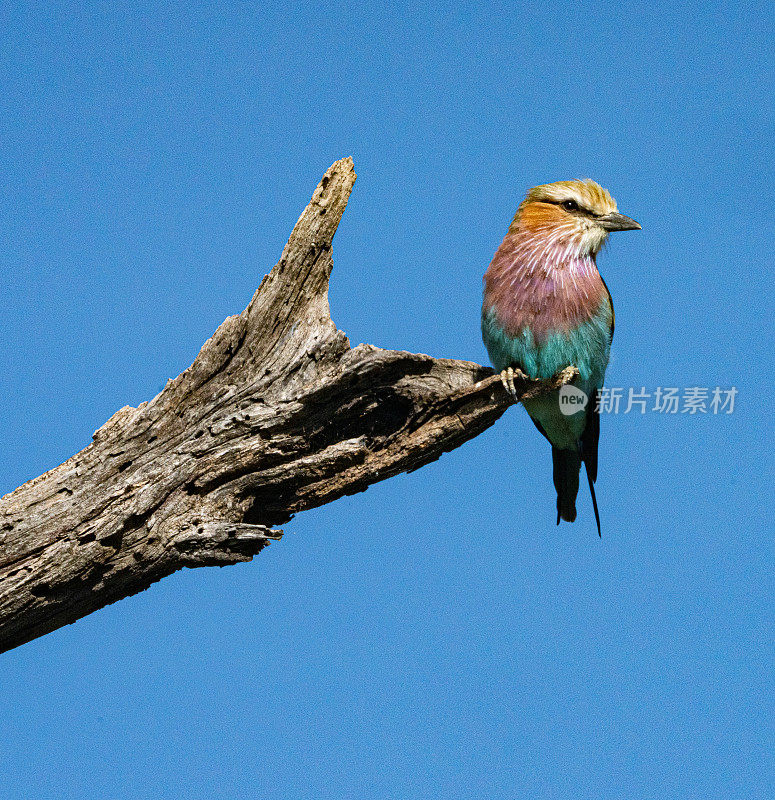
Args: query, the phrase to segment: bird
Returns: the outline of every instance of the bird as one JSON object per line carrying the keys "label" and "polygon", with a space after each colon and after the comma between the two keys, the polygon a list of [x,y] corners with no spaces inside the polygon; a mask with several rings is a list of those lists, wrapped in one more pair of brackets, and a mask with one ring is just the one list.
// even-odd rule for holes
{"label": "bird", "polygon": [[[505,389],[517,400],[514,377],[522,375],[534,380],[548,380],[571,365],[578,371],[570,385],[522,402],[537,429],[552,444],[553,480],[557,495],[557,523],[575,521],[581,464],[585,466],[598,532],[601,536],[600,518],[594,487],[598,472],[599,402],[614,333],[615,317],[611,294],[597,267],[596,258],[611,232],[642,229],[637,221],[618,212],[617,203],[607,190],[589,178],[543,184],[528,190],[484,276],[484,286],[481,323],[483,340],[493,367],[499,373]],[[577,404],[561,404],[574,394]]]}

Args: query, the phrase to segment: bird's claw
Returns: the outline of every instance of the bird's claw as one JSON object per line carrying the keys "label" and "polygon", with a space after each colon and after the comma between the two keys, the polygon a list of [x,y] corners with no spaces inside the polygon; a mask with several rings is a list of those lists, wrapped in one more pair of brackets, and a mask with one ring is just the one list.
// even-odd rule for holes
{"label": "bird's claw", "polygon": [[514,382],[515,377],[524,379],[526,376],[519,369],[515,370],[513,367],[509,367],[501,371],[500,378],[506,392],[517,401],[518,397]]}

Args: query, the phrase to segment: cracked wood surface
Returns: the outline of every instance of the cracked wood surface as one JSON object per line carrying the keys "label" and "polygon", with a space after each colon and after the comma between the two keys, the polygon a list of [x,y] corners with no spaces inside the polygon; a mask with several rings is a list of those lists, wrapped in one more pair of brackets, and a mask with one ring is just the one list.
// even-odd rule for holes
{"label": "cracked wood surface", "polygon": [[[354,348],[330,318],[328,298],[332,240],[356,177],[349,157],[329,167],[292,232],[279,260],[242,313],[228,318],[206,343],[192,365],[147,403],[118,410],[94,435],[92,443],[72,458],[0,499],[0,652],[13,648],[140,590],[183,567],[231,564],[249,560],[281,532],[275,528],[299,512],[365,489],[370,484],[429,463],[491,426],[513,402],[492,370],[476,364],[360,345]],[[549,383],[516,380],[522,396],[558,387],[575,376],[571,367]]]}

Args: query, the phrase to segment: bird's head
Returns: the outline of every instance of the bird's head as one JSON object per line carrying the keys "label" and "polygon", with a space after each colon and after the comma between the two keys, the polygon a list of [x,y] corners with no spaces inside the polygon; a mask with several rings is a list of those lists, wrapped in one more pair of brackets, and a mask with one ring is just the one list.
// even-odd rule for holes
{"label": "bird's head", "polygon": [[529,190],[524,200],[520,205],[510,228],[510,233],[521,233],[545,240],[560,249],[574,252],[578,255],[595,255],[603,245],[610,231],[637,230],[642,227],[634,220],[618,212],[616,202],[606,189],[590,179],[557,182],[538,186]]}

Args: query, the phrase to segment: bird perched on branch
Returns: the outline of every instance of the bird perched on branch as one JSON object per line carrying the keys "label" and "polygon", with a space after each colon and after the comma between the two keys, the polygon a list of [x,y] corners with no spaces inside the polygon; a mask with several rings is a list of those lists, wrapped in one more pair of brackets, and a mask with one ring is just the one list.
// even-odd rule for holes
{"label": "bird perched on branch", "polygon": [[500,373],[505,388],[516,398],[515,369],[532,379],[547,380],[568,366],[575,366],[579,373],[571,385],[523,402],[534,424],[552,445],[554,482],[557,493],[557,520],[575,521],[581,463],[585,464],[599,535],[600,522],[594,488],[596,478],[599,429],[598,394],[602,387],[614,329],[614,312],[610,294],[597,268],[595,259],[610,232],[641,229],[636,221],[618,212],[616,202],[604,188],[589,179],[544,184],[528,191],[484,277],[482,335],[492,363]]}

